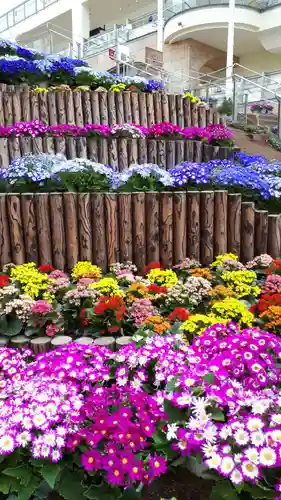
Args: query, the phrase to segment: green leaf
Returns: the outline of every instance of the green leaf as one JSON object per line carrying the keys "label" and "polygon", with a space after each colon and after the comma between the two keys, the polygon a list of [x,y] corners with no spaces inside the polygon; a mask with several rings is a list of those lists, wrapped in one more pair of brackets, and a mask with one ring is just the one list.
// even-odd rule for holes
{"label": "green leaf", "polygon": [[176,460],[171,463],[171,466],[175,467],[180,466],[186,466],[188,462],[188,457],[184,456],[180,456],[180,457],[176,459]]}
{"label": "green leaf", "polygon": [[16,478],[12,477],[7,477],[0,475],[0,493],[2,493],[6,495],[11,491],[16,491],[20,488],[20,484],[18,480]]}
{"label": "green leaf", "polygon": [[51,464],[47,464],[43,466],[40,470],[40,472],[45,480],[52,489],[54,488],[57,477],[61,469],[60,465],[58,463],[55,463]]}
{"label": "green leaf", "polygon": [[121,498],[121,500],[141,500],[142,496],[142,492],[140,491],[136,491],[136,489],[134,488],[129,488],[131,489],[126,489],[123,494]]}
{"label": "green leaf", "polygon": [[212,408],[210,411],[211,415],[213,420],[221,422],[224,422],[225,420],[225,416],[223,412],[217,408]]}
{"label": "green leaf", "polygon": [[10,468],[5,469],[1,472],[5,475],[13,477],[19,479],[20,483],[25,486],[27,486],[32,476],[32,470],[29,468],[25,466],[18,466],[20,467]]}
{"label": "green leaf", "polygon": [[19,319],[15,318],[7,322],[6,333],[6,335],[11,337],[17,335],[21,332],[22,328],[22,323]]}
{"label": "green leaf", "polygon": [[91,500],[116,500],[121,497],[120,496],[120,490],[116,488],[111,488],[108,484],[104,483],[100,484],[102,485],[92,485],[84,494],[85,497]]}
{"label": "green leaf", "polygon": [[229,480],[224,480],[223,482],[221,481],[216,484],[212,489],[211,495],[209,500],[239,500],[239,497],[231,484]]}
{"label": "green leaf", "polygon": [[172,377],[171,379],[166,386],[166,391],[169,392],[173,392],[177,386],[178,378],[176,377]]}
{"label": "green leaf", "polygon": [[41,482],[40,478],[34,475],[33,474],[31,482],[26,486],[23,486],[21,490],[18,493],[18,500],[29,500],[38,487]]}
{"label": "green leaf", "polygon": [[208,383],[213,384],[214,382],[214,375],[213,373],[210,373],[206,374],[203,378],[204,381],[205,379]]}
{"label": "green leaf", "polygon": [[196,455],[192,456],[186,457],[186,461],[185,464],[190,471],[191,472],[198,477],[204,478],[204,473],[209,471],[208,467],[203,463],[200,456],[199,455]]}
{"label": "green leaf", "polygon": [[169,400],[165,400],[164,403],[164,411],[167,413],[168,417],[168,423],[172,423],[180,421],[184,421],[186,419],[186,415],[185,411],[181,409],[174,406]]}
{"label": "green leaf", "polygon": [[82,498],[84,491],[83,487],[81,483],[75,474],[71,473],[68,469],[64,469],[61,479],[58,486],[58,493],[66,500],[77,500]]}
{"label": "green leaf", "polygon": [[244,490],[250,493],[251,497],[254,499],[272,499],[276,498],[276,492],[264,489],[256,485],[251,485],[246,484],[244,487]]}

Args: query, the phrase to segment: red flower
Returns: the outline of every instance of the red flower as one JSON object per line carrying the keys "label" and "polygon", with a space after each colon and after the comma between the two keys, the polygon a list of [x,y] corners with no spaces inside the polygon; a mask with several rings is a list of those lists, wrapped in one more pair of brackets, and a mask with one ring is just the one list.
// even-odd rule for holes
{"label": "red flower", "polygon": [[144,273],[145,275],[149,273],[151,269],[161,269],[161,267],[160,262],[153,262],[144,267]]}
{"label": "red flower", "polygon": [[255,313],[257,310],[257,305],[253,304],[255,305],[250,306],[249,311],[250,312],[254,314],[255,314]]}
{"label": "red flower", "polygon": [[0,278],[0,288],[2,288],[8,285],[9,281],[9,276],[7,275],[1,275]]}
{"label": "red flower", "polygon": [[81,322],[82,325],[84,326],[88,326],[89,322],[89,319],[87,317],[87,310],[86,308],[82,308],[79,315]]}
{"label": "red flower", "polygon": [[123,321],[126,310],[125,304],[123,300],[120,296],[101,296],[98,303],[94,309],[94,313],[98,315],[103,315],[112,313],[118,321]]}
{"label": "red flower", "polygon": [[281,259],[277,259],[273,260],[269,267],[266,270],[266,275],[275,274],[281,274]]}
{"label": "red flower", "polygon": [[281,294],[277,293],[270,295],[266,294],[262,296],[261,297],[257,305],[257,310],[261,313],[268,309],[271,306],[281,306]]}
{"label": "red flower", "polygon": [[191,315],[188,310],[184,308],[178,307],[179,308],[175,308],[174,311],[172,311],[168,317],[173,321],[186,321]]}
{"label": "red flower", "polygon": [[121,328],[117,325],[114,325],[108,328],[108,332],[113,333],[117,333],[120,329]]}
{"label": "red flower", "polygon": [[52,266],[48,264],[44,264],[39,267],[39,271],[43,273],[49,273],[55,270],[56,269]]}
{"label": "red flower", "polygon": [[148,286],[148,290],[156,294],[165,294],[167,290],[168,289],[164,286],[161,286],[153,284],[152,284]]}

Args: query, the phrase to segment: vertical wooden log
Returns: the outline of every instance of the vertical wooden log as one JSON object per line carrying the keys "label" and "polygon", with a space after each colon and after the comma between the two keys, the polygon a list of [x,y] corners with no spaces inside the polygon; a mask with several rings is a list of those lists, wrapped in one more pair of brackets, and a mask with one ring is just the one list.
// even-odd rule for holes
{"label": "vertical wooden log", "polygon": [[170,121],[169,104],[168,100],[168,96],[166,93],[162,93],[164,94],[161,94],[162,113],[162,121],[164,122],[168,122]]}
{"label": "vertical wooden log", "polygon": [[199,141],[193,141],[194,143],[194,156],[195,160],[194,161],[198,163],[201,163],[203,159],[203,144]]}
{"label": "vertical wooden log", "polygon": [[241,194],[228,194],[228,214],[227,218],[228,222],[228,252],[236,254],[240,259],[241,237]]}
{"label": "vertical wooden log", "polygon": [[79,260],[79,253],[78,232],[77,209],[77,193],[66,192],[68,193],[63,193],[63,200],[65,219],[65,229],[66,251],[66,265],[68,270],[71,270],[74,266]]}
{"label": "vertical wooden log", "polygon": [[175,149],[176,147],[175,156],[175,164],[178,164],[184,161],[185,157],[184,152],[184,141],[182,140],[179,140],[175,141]]}
{"label": "vertical wooden log", "polygon": [[39,92],[38,99],[39,107],[40,119],[44,124],[48,124],[49,123],[48,114],[47,94],[46,92],[41,92],[40,94]]}
{"label": "vertical wooden log", "polygon": [[43,149],[44,151],[48,151],[49,154],[55,154],[55,138],[46,136],[42,138]]}
{"label": "vertical wooden log", "polygon": [[138,162],[138,140],[136,139],[128,139],[128,163],[129,167],[131,164],[137,164]]}
{"label": "vertical wooden log", "polygon": [[6,195],[1,193],[0,196],[0,263],[1,269],[6,264],[10,263],[12,260],[11,244],[10,237],[9,225],[8,220],[7,199]]}
{"label": "vertical wooden log", "polygon": [[43,151],[43,144],[42,137],[34,137],[32,141],[32,148],[34,153],[37,154],[42,153]]}
{"label": "vertical wooden log", "polygon": [[21,154],[22,156],[33,151],[33,147],[32,144],[33,142],[31,137],[27,137],[21,136],[20,138],[19,136],[19,141]]}
{"label": "vertical wooden log", "polygon": [[5,125],[10,125],[14,123],[13,116],[12,101],[10,92],[3,92],[3,97],[4,117],[4,121]]}
{"label": "vertical wooden log", "polygon": [[219,124],[220,122],[220,117],[218,111],[215,109],[213,113],[213,123],[215,124]]}
{"label": "vertical wooden log", "polygon": [[124,111],[125,118],[125,122],[131,124],[132,122],[132,118],[131,99],[131,92],[128,91],[124,91],[123,93]]}
{"label": "vertical wooden log", "polygon": [[98,139],[94,137],[91,137],[87,138],[87,145],[88,155],[89,159],[94,160],[92,161],[98,162]]}
{"label": "vertical wooden log", "polygon": [[198,118],[198,108],[197,104],[193,103],[190,103],[191,107],[191,126],[196,127],[200,126],[199,125]]}
{"label": "vertical wooden log", "polygon": [[162,111],[161,98],[161,94],[157,92],[151,95],[153,95],[154,107],[154,111],[155,123],[160,123],[163,121],[162,118]]}
{"label": "vertical wooden log", "polygon": [[140,125],[145,126],[143,127],[148,127],[147,109],[146,104],[146,97],[145,93],[141,92],[138,94],[139,102],[140,120]]}
{"label": "vertical wooden log", "polygon": [[157,162],[157,141],[153,139],[147,139],[148,158],[148,163],[156,164]]}
{"label": "vertical wooden log", "polygon": [[241,250],[241,256],[242,262],[248,262],[254,258],[254,249],[255,227],[255,219],[254,202],[242,202],[241,207],[241,243],[242,241]]}
{"label": "vertical wooden log", "polygon": [[57,114],[58,118],[58,123],[61,124],[65,124],[66,122],[66,117],[65,98],[65,92],[61,91],[59,91],[55,93],[56,99]]}
{"label": "vertical wooden log", "polygon": [[89,193],[78,193],[78,218],[79,240],[79,247],[80,259],[83,261],[92,261],[92,255],[91,218],[91,202]]}
{"label": "vertical wooden log", "polygon": [[0,167],[2,168],[6,168],[9,166],[10,162],[10,158],[8,144],[8,138],[0,138]]}
{"label": "vertical wooden log", "polygon": [[116,108],[116,114],[117,124],[124,124],[125,119],[124,116],[124,112],[123,93],[121,92],[116,92],[115,98]]}
{"label": "vertical wooden log", "polygon": [[0,124],[6,125],[5,124],[4,112],[3,101],[3,93],[4,92],[0,91]]}
{"label": "vertical wooden log", "polygon": [[65,137],[63,136],[59,136],[54,138],[55,150],[56,154],[60,154],[65,155],[66,153],[66,144]]}
{"label": "vertical wooden log", "polygon": [[85,125],[86,124],[93,123],[92,118],[92,114],[90,97],[90,93],[88,92],[83,92],[81,98],[83,99],[82,100],[83,120]]}
{"label": "vertical wooden log", "polygon": [[133,260],[139,271],[143,271],[143,269],[146,263],[146,222],[145,199],[145,193],[132,193],[132,214],[133,222],[132,226],[133,236]]}
{"label": "vertical wooden log", "polygon": [[192,125],[191,106],[190,99],[186,98],[183,98],[183,105],[184,123],[184,127],[191,127]]}
{"label": "vertical wooden log", "polygon": [[153,98],[153,94],[151,93],[147,93],[146,96],[147,114],[147,126],[150,127],[155,123],[154,107]]}
{"label": "vertical wooden log", "polygon": [[[29,96],[30,92],[28,87],[21,92],[21,109],[22,119],[23,121],[28,122],[31,120],[30,105],[30,101]],[[49,118],[48,116],[48,122],[46,123],[49,123]]]}
{"label": "vertical wooden log", "polygon": [[119,261],[119,249],[118,226],[119,219],[118,214],[118,209],[117,194],[105,194],[105,203],[106,225],[106,243],[107,251],[108,265],[112,264]]}
{"label": "vertical wooden log", "polygon": [[105,92],[99,92],[100,113],[101,124],[109,125],[108,124],[108,116],[107,97],[107,93]]}
{"label": "vertical wooden log", "polygon": [[76,144],[76,149],[77,157],[82,158],[87,158],[87,138],[85,137],[77,137],[75,138]]}
{"label": "vertical wooden log", "polygon": [[160,194],[160,261],[164,267],[171,267],[173,263],[173,192],[165,192]]}
{"label": "vertical wooden log", "polygon": [[170,122],[176,125],[177,123],[176,103],[176,96],[173,94],[169,94],[168,96],[169,110],[170,118]]}
{"label": "vertical wooden log", "polygon": [[176,154],[175,147],[175,141],[171,140],[168,140],[166,143],[166,169],[168,170],[176,165],[176,159],[175,152]]}
{"label": "vertical wooden log", "polygon": [[26,194],[21,195],[21,206],[23,218],[24,237],[25,245],[25,253],[27,262],[33,261],[38,265],[38,250],[37,237],[36,218],[34,198],[33,194],[26,193]]}
{"label": "vertical wooden log", "polygon": [[206,111],[206,120],[207,124],[213,124],[213,110],[210,106]]}
{"label": "vertical wooden log", "polygon": [[37,337],[39,338],[32,339],[30,342],[30,347],[35,354],[39,354],[47,352],[51,349],[51,338],[45,337]]}
{"label": "vertical wooden log", "polygon": [[108,122],[111,127],[117,123],[116,111],[115,98],[115,92],[110,92],[110,90],[107,94],[108,104]]}
{"label": "vertical wooden log", "polygon": [[182,128],[184,128],[184,114],[183,103],[183,99],[182,95],[176,95],[176,109],[177,121],[177,125],[181,127]]}
{"label": "vertical wooden log", "polygon": [[21,156],[20,148],[19,137],[13,136],[8,138],[8,143],[9,157],[10,161]]}
{"label": "vertical wooden log", "polygon": [[75,124],[78,126],[83,126],[84,124],[83,117],[82,102],[81,97],[81,93],[79,92],[73,92],[73,100],[74,108]]}
{"label": "vertical wooden log", "polygon": [[105,204],[104,201],[105,195],[100,193],[96,193],[91,195],[92,208],[92,245],[94,257],[93,260],[97,265],[101,267],[104,272],[107,268],[107,257],[106,234]]}
{"label": "vertical wooden log", "polygon": [[[21,120],[21,108],[20,95],[20,91],[17,87],[15,91],[15,92],[12,93],[12,101],[13,113],[13,117],[14,123],[16,122],[20,122]],[[0,123],[4,123],[2,122],[0,122]]]}
{"label": "vertical wooden log", "polygon": [[65,94],[65,103],[66,115],[67,123],[71,125],[71,124],[75,124],[75,114],[74,109],[73,94],[75,94],[71,91],[66,91]]}
{"label": "vertical wooden log", "polygon": [[227,207],[228,195],[227,191],[216,191],[215,194],[215,201],[214,199],[215,207],[214,234],[214,256],[226,253],[227,251],[227,229],[228,225],[227,212]]}
{"label": "vertical wooden log", "polygon": [[133,257],[133,251],[132,228],[132,198],[130,193],[123,193],[118,195],[119,221],[120,247],[120,262],[132,261]]}
{"label": "vertical wooden log", "polygon": [[138,155],[139,161],[138,159],[139,164],[142,164],[147,163],[147,139],[144,138],[140,138],[138,141]]}
{"label": "vertical wooden log", "polygon": [[113,167],[114,169],[119,170],[118,161],[118,150],[117,145],[118,139],[112,138],[111,137],[109,141],[108,139],[108,159],[109,165]]}
{"label": "vertical wooden log", "polygon": [[176,264],[182,261],[186,257],[187,253],[187,238],[186,229],[187,207],[187,198],[185,192],[175,192],[173,196],[173,235],[174,246],[173,250],[174,262],[172,263]]}
{"label": "vertical wooden log", "polygon": [[36,221],[38,244],[38,256],[40,265],[45,264],[53,265],[52,252],[51,229],[50,224],[49,193],[43,193],[35,195]]}
{"label": "vertical wooden log", "polygon": [[58,193],[50,193],[50,214],[51,226],[52,242],[53,258],[54,266],[59,269],[63,270],[66,264],[65,253],[65,226],[64,221],[63,200],[62,195]]}
{"label": "vertical wooden log", "polygon": [[[76,138],[74,137],[65,137],[66,151],[66,155],[68,159],[73,159],[77,157],[76,148]],[[88,156],[91,158],[91,155]]]}
{"label": "vertical wooden log", "polygon": [[57,116],[56,101],[56,97],[55,92],[48,92],[47,97],[48,104],[49,124],[52,125],[56,125],[58,122]]}
{"label": "vertical wooden log", "polygon": [[267,253],[268,228],[268,212],[261,210],[255,210],[255,238],[254,255],[257,256],[262,254]]}
{"label": "vertical wooden log", "polygon": [[190,140],[186,140],[185,142],[184,140],[184,161],[191,162],[195,161],[194,160],[194,141]]}
{"label": "vertical wooden log", "polygon": [[198,115],[199,127],[204,128],[205,128],[207,123],[206,122],[206,107],[202,105],[199,105],[198,108]]}
{"label": "vertical wooden log", "polygon": [[195,191],[191,192],[187,192],[187,256],[196,260],[200,261],[200,192]]}
{"label": "vertical wooden log", "polygon": [[158,141],[157,142],[157,163],[160,167],[165,169],[167,168],[166,153],[166,141],[164,140],[160,140]]}
{"label": "vertical wooden log", "polygon": [[140,124],[140,116],[139,107],[138,92],[131,92],[131,99],[132,117],[132,123],[136,124]]}
{"label": "vertical wooden log", "polygon": [[100,119],[99,100],[99,92],[93,91],[90,92],[91,103],[92,113],[92,117],[93,123],[98,124],[102,123],[101,122]]}
{"label": "vertical wooden log", "polygon": [[159,261],[160,257],[159,238],[160,235],[159,230],[159,193],[153,192],[148,192],[145,196],[145,201],[146,231],[147,253],[147,264],[155,261]]}
{"label": "vertical wooden log", "polygon": [[22,216],[21,212],[20,195],[18,194],[7,195],[7,207],[9,224],[11,245],[13,264],[14,262],[16,265],[25,263],[25,251],[23,229]]}
{"label": "vertical wooden log", "polygon": [[39,120],[40,116],[39,109],[39,101],[38,94],[36,93],[32,93],[31,91],[30,96],[30,101],[31,115],[31,119],[34,120]]}
{"label": "vertical wooden log", "polygon": [[117,138],[118,155],[118,159],[119,171],[121,172],[127,168],[128,168],[128,152],[127,148],[128,140],[125,138],[119,138],[118,140]]}
{"label": "vertical wooden log", "polygon": [[274,258],[280,257],[281,253],[281,245],[280,236],[281,220],[280,215],[268,215],[268,238],[267,253],[273,257]]}
{"label": "vertical wooden log", "polygon": [[200,210],[200,214],[201,218],[200,223],[201,257],[201,261],[203,265],[208,265],[212,263],[214,259],[214,247],[213,243],[214,237],[214,192],[210,191],[201,191]]}

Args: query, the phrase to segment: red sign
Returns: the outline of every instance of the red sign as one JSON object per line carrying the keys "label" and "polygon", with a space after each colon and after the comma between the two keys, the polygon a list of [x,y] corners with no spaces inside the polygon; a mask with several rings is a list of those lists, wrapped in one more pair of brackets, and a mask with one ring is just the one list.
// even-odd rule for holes
{"label": "red sign", "polygon": [[115,60],[116,58],[116,50],[113,48],[109,48],[108,52],[109,58]]}

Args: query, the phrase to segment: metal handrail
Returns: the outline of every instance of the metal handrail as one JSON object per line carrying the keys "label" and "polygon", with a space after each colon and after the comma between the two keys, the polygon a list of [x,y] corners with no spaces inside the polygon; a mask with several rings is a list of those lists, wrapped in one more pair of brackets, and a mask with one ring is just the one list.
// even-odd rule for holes
{"label": "metal handrail", "polygon": [[[4,15],[0,16],[0,33],[1,33],[35,15],[39,12],[45,9],[51,5],[58,2],[60,0],[33,0],[33,4],[28,0],[26,0],[4,14]],[[23,14],[21,18],[17,19],[19,10],[22,9]],[[31,5],[34,5],[34,10],[30,13],[27,12],[28,9],[30,9]],[[3,24],[3,21],[6,21],[6,23]]]}

